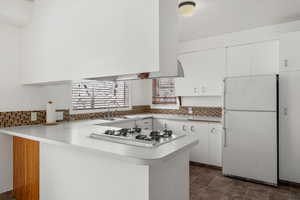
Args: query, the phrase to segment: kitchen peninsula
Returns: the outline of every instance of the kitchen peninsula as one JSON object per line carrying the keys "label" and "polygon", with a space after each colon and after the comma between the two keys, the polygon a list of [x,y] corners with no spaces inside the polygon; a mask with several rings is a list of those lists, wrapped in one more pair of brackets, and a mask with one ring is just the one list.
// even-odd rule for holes
{"label": "kitchen peninsula", "polygon": [[[20,127],[1,129],[0,132],[14,137],[14,144],[23,139],[35,142],[38,147],[39,151],[38,155],[39,171],[36,176],[39,177],[39,199],[46,200],[58,200],[62,199],[67,200],[97,199],[114,200],[118,199],[129,200],[189,200],[189,153],[191,148],[197,144],[197,139],[194,134],[189,134],[159,146],[149,147],[141,147],[90,138],[91,133],[98,132],[104,132],[108,129],[120,129],[120,128],[109,126],[106,120],[87,120],[85,121],[66,122],[55,126],[36,126]],[[24,187],[33,187],[32,185],[26,186]]]}

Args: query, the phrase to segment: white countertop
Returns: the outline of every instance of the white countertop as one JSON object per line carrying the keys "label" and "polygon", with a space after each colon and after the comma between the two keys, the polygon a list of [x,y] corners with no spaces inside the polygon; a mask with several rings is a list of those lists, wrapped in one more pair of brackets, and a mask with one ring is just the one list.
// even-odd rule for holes
{"label": "white countertop", "polygon": [[[183,151],[197,144],[198,142],[196,135],[191,134],[158,147],[150,148],[139,147],[105,141],[93,139],[88,136],[93,132],[103,132],[107,129],[111,129],[113,127],[108,127],[96,125],[97,124],[107,123],[107,121],[99,119],[100,120],[89,120],[65,122],[55,126],[46,126],[42,125],[34,126],[27,126],[8,128],[0,129],[0,133],[24,138],[46,143],[61,145],[67,145],[71,146],[99,152],[121,159],[139,164],[145,164],[149,165],[161,160],[166,159],[178,152]],[[146,114],[144,115],[130,115],[126,117],[135,119],[149,117],[166,118],[168,115]]]}
{"label": "white countertop", "polygon": [[199,121],[215,123],[220,123],[222,122],[222,118],[216,117],[210,117],[191,115],[167,114],[158,114],[150,113],[148,114],[144,114],[128,115],[125,117],[132,118],[143,118],[152,117],[160,119],[180,120]]}

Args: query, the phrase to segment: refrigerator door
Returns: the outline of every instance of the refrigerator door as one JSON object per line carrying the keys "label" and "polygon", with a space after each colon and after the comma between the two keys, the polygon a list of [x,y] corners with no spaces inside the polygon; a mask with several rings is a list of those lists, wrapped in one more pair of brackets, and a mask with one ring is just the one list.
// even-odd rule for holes
{"label": "refrigerator door", "polygon": [[235,77],[225,79],[225,110],[233,110],[254,111],[277,111],[277,75],[261,75],[259,76]]}
{"label": "refrigerator door", "polygon": [[276,112],[254,112],[232,111],[226,111],[225,116],[225,132],[224,137],[223,160],[223,174],[227,175],[252,179],[272,184],[277,184],[277,125],[276,127],[277,116]]}

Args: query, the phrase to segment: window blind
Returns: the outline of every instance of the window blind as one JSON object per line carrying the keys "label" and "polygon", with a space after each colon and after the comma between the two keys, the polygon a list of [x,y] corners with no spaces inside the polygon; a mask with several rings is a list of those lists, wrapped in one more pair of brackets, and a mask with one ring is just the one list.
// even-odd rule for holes
{"label": "window blind", "polygon": [[73,82],[72,87],[72,104],[73,110],[101,109],[110,108],[125,107],[129,107],[129,90],[128,83],[124,81],[115,82],[113,81],[82,81],[78,82]]}
{"label": "window blind", "polygon": [[157,79],[153,80],[153,94],[152,103],[155,104],[175,104],[177,103],[175,93],[175,80],[172,78],[163,78],[161,79]]}

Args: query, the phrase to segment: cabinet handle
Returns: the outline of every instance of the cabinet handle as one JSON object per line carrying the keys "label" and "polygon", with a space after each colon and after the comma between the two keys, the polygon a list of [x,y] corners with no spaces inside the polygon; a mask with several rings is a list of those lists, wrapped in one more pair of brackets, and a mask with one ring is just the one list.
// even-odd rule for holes
{"label": "cabinet handle", "polygon": [[285,107],[283,110],[284,116],[287,116],[288,114],[288,108]]}
{"label": "cabinet handle", "polygon": [[183,132],[184,131],[186,131],[186,126],[184,124],[182,127]]}
{"label": "cabinet handle", "polygon": [[227,144],[227,132],[225,127],[224,130],[224,147],[225,149],[228,145]]}
{"label": "cabinet handle", "polygon": [[167,129],[167,123],[165,123],[164,126],[165,129]]}
{"label": "cabinet handle", "polygon": [[202,86],[201,91],[202,89],[202,93],[206,93],[206,87],[204,86]]}
{"label": "cabinet handle", "polygon": [[191,132],[192,132],[196,131],[194,130],[194,126],[191,126],[190,130],[191,128]]}
{"label": "cabinet handle", "polygon": [[288,60],[286,58],[284,61],[284,67],[288,67]]}
{"label": "cabinet handle", "polygon": [[194,94],[198,94],[198,88],[194,88]]}
{"label": "cabinet handle", "polygon": [[216,128],[212,128],[210,132],[213,133],[217,132],[216,131]]}

